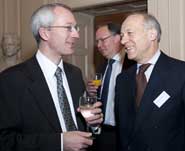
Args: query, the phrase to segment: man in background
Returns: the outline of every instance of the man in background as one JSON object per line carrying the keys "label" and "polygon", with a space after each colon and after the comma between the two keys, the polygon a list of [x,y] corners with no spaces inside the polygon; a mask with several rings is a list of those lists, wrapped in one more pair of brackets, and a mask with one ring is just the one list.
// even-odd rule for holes
{"label": "man in background", "polygon": [[122,42],[129,59],[135,60],[138,63],[118,76],[116,83],[115,108],[116,120],[118,127],[118,151],[184,151],[185,149],[185,94],[185,62],[172,58],[163,53],[159,48],[159,44],[161,36],[161,28],[159,23],[154,16],[144,13],[135,13],[128,16],[122,24],[121,31]]}
{"label": "man in background", "polygon": [[[3,151],[63,151],[74,151],[85,150],[92,145],[91,133],[83,132],[86,123],[79,112],[77,112],[79,97],[83,95],[85,90],[85,87],[80,69],[70,64],[63,62],[62,56],[71,55],[74,51],[74,45],[79,37],[79,28],[73,15],[69,7],[60,3],[53,3],[44,5],[37,9],[32,16],[31,22],[31,26],[33,34],[37,43],[38,49],[35,55],[30,59],[18,65],[3,71],[0,75],[0,150]],[[98,102],[93,105],[97,108],[91,112],[96,114],[86,121],[91,124],[100,124],[102,120],[99,107],[102,104]]]}
{"label": "man in background", "polygon": [[103,76],[102,84],[100,88],[98,88],[94,85],[92,81],[88,81],[88,89],[91,95],[97,95],[100,100],[102,101],[103,107],[102,106],[104,117],[104,121],[102,125],[101,126],[102,132],[101,130],[101,135],[97,136],[96,143],[96,148],[95,150],[99,151],[103,150],[110,151],[116,151],[116,127],[115,116],[114,105],[115,87],[116,79],[118,74],[122,72],[122,70],[126,69],[131,66],[134,62],[128,60],[123,49],[122,48],[120,40],[121,40],[120,35],[120,30],[121,26],[117,24],[111,23],[110,23],[99,26],[96,31],[96,43],[98,50],[107,60],[107,62],[103,66],[100,72]]}

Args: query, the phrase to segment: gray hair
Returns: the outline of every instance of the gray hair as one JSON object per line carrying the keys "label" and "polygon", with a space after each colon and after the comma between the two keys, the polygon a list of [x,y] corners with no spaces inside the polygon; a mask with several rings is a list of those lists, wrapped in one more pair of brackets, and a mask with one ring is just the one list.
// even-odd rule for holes
{"label": "gray hair", "polygon": [[141,12],[136,12],[138,13],[133,13],[130,15],[139,15],[143,16],[144,21],[144,25],[145,29],[150,29],[154,28],[157,32],[157,41],[160,42],[162,32],[160,24],[156,18],[156,17],[153,16],[153,15]]}
{"label": "gray hair", "polygon": [[31,18],[31,29],[34,37],[38,45],[40,42],[41,38],[39,33],[39,29],[42,27],[48,27],[52,25],[56,18],[57,17],[53,11],[56,7],[62,7],[70,11],[71,12],[72,12],[71,8],[61,3],[50,3],[52,4],[47,4],[43,5],[34,12]]}
{"label": "gray hair", "polygon": [[161,32],[161,27],[158,21],[154,16],[150,14],[146,14],[145,16],[144,14],[144,25],[146,29],[152,29],[152,28],[156,29],[157,33],[157,41],[160,42],[162,31]]}

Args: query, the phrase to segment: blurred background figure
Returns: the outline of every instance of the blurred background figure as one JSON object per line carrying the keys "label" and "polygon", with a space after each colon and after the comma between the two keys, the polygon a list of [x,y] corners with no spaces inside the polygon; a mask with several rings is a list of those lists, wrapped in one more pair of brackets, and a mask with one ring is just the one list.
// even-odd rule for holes
{"label": "blurred background figure", "polygon": [[134,61],[128,60],[127,56],[121,44],[121,40],[120,33],[121,26],[118,24],[113,23],[109,23],[107,24],[103,24],[97,27],[96,34],[96,45],[100,53],[106,60],[105,64],[99,68],[97,72],[102,74],[103,75],[101,87],[97,87],[92,80],[88,80],[88,90],[91,95],[97,95],[98,99],[102,102],[102,109],[104,116],[104,121],[100,128],[102,128],[101,135],[97,136],[97,138],[95,141],[95,151],[99,151],[103,150],[110,151],[116,151],[116,126],[115,119],[114,104],[115,90],[115,86],[117,75],[121,73],[123,69],[124,70],[125,70],[135,63]]}
{"label": "blurred background figure", "polygon": [[21,49],[21,44],[19,36],[15,33],[5,33],[3,36],[1,45],[2,49],[2,54],[3,54],[0,61],[0,71],[1,71],[7,68],[16,64],[20,63],[21,61],[20,53],[19,53]]}

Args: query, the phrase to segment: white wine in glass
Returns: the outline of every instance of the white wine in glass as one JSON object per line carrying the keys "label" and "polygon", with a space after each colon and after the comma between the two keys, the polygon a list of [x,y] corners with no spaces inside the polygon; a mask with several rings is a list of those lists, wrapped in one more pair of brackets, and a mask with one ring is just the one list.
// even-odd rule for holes
{"label": "white wine in glass", "polygon": [[[91,111],[94,107],[94,103],[96,103],[97,99],[96,97],[85,96],[81,96],[79,100],[79,103],[80,111],[83,117],[86,118],[90,117],[94,115],[95,114],[91,113]],[[87,131],[89,131],[91,127],[90,126],[87,122]],[[93,139],[95,138],[93,137],[92,137]]]}
{"label": "white wine in glass", "polygon": [[93,113],[92,115],[91,111],[93,108],[94,102],[95,104],[97,100],[96,97],[85,96],[81,96],[79,101],[79,105],[81,113],[84,118],[87,118],[93,116]]}
{"label": "white wine in glass", "polygon": [[94,108],[90,105],[83,105],[85,106],[80,106],[81,113],[84,118],[87,118],[93,116],[92,112],[91,114],[91,109]]}

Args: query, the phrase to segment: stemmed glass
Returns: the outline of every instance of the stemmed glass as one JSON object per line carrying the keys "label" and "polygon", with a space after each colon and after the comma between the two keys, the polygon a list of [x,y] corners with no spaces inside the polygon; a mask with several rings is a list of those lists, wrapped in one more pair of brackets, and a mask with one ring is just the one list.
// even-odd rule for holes
{"label": "stemmed glass", "polygon": [[[102,83],[102,74],[100,73],[96,73],[92,81],[94,85],[98,87],[98,89],[99,89]],[[97,99],[100,100],[100,95],[98,92],[97,97]]]}
{"label": "stemmed glass", "polygon": [[[84,118],[88,118],[94,115],[95,114],[91,113],[91,110],[94,109],[94,103],[98,102],[97,101],[97,98],[96,97],[86,96],[81,96],[79,100],[79,104],[80,110],[81,113]],[[87,122],[87,131],[89,132],[91,128],[91,127]],[[93,136],[92,138],[94,138]]]}
{"label": "stemmed glass", "polygon": [[102,74],[100,73],[96,73],[93,79],[93,84],[98,87],[101,85],[102,79]]}

